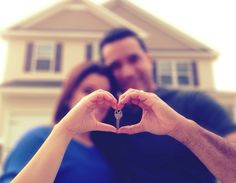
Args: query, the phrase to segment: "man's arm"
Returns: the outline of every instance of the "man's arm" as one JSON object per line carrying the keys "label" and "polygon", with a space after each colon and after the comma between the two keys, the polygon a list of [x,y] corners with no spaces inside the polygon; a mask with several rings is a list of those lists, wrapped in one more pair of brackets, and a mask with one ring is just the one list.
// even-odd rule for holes
{"label": "man's arm", "polygon": [[236,132],[229,134],[224,138],[231,142],[236,143]]}
{"label": "man's arm", "polygon": [[190,149],[205,165],[218,179],[224,183],[234,183],[236,180],[236,139],[236,133],[232,133],[225,138],[223,138],[201,127],[194,122],[186,119],[188,121],[183,121],[181,125],[177,125],[179,126],[169,134],[169,135],[182,143]]}
{"label": "man's arm", "polygon": [[[143,115],[140,123],[134,125],[122,127],[118,130],[118,133],[123,133],[132,134],[146,131],[158,135],[168,135],[174,138],[189,148],[218,179],[224,183],[232,183],[236,182],[236,146],[235,139],[236,133],[229,135],[225,138],[223,138],[203,128],[193,121],[186,118],[178,113],[174,110],[157,96],[152,93],[144,92],[132,89],[131,89],[126,92],[120,96],[119,101],[119,108],[122,108],[125,104],[130,102],[139,105],[143,110]],[[214,118],[216,123],[220,119]],[[205,110],[203,107],[201,110]]]}

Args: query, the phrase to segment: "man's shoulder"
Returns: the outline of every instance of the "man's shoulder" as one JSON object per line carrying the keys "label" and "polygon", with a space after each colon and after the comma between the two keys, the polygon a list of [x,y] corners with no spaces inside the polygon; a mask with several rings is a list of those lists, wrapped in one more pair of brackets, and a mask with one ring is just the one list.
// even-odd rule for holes
{"label": "man's shoulder", "polygon": [[181,98],[190,98],[195,97],[199,95],[206,95],[202,92],[193,90],[188,90],[174,89],[170,88],[158,87],[155,91],[154,93],[158,95],[161,98],[172,97],[176,98],[174,97]]}
{"label": "man's shoulder", "polygon": [[193,90],[187,90],[175,89],[163,88],[159,87],[155,92],[160,98],[168,103],[170,102],[170,103],[174,102],[175,103],[182,103],[186,105],[197,106],[195,105],[199,106],[210,105],[219,106],[218,102],[210,96],[204,92],[203,91]]}

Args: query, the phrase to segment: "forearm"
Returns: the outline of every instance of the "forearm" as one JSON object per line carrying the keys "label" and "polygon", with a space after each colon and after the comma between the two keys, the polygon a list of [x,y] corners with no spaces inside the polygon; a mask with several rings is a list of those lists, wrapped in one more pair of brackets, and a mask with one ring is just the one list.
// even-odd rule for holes
{"label": "forearm", "polygon": [[218,179],[224,183],[231,183],[236,181],[236,147],[235,143],[230,142],[223,138],[219,136],[204,129],[194,122],[186,119],[185,123],[180,123],[180,125],[173,131],[169,134],[171,136],[185,145],[202,161],[205,165]]}
{"label": "forearm", "polygon": [[33,157],[29,162],[15,178],[12,182],[13,183],[28,183],[26,182],[32,183],[30,182],[39,183],[43,182],[46,183],[53,183],[54,180],[61,163],[62,160],[67,147],[72,137],[60,126],[56,125],[44,143]]}

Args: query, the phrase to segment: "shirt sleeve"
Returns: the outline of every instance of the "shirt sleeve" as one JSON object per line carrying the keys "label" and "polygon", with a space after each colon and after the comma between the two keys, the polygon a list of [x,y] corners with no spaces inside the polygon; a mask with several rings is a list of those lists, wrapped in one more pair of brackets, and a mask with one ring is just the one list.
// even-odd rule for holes
{"label": "shirt sleeve", "polygon": [[229,113],[217,102],[212,98],[209,96],[203,93],[195,93],[188,102],[189,103],[188,105],[190,109],[190,113],[192,113],[193,118],[198,124],[212,132],[213,132],[221,136],[225,136],[233,132],[236,132],[236,124],[233,120]]}
{"label": "shirt sleeve", "polygon": [[27,133],[21,138],[13,149],[8,156],[4,164],[3,168],[3,172],[0,178],[0,182],[3,183],[9,183],[23,168],[29,161],[34,155],[43,143],[47,136],[43,137],[44,136],[41,132],[41,129],[35,129],[31,130]]}

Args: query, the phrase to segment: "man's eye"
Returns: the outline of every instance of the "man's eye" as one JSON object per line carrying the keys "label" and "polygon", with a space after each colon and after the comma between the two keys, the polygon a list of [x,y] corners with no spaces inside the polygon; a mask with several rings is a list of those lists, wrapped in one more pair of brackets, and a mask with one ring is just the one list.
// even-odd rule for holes
{"label": "man's eye", "polygon": [[135,54],[134,55],[130,55],[128,59],[129,63],[133,64],[134,63],[138,62],[139,60],[139,56]]}
{"label": "man's eye", "polygon": [[109,68],[113,71],[121,68],[121,63],[117,62],[115,62],[111,64]]}

